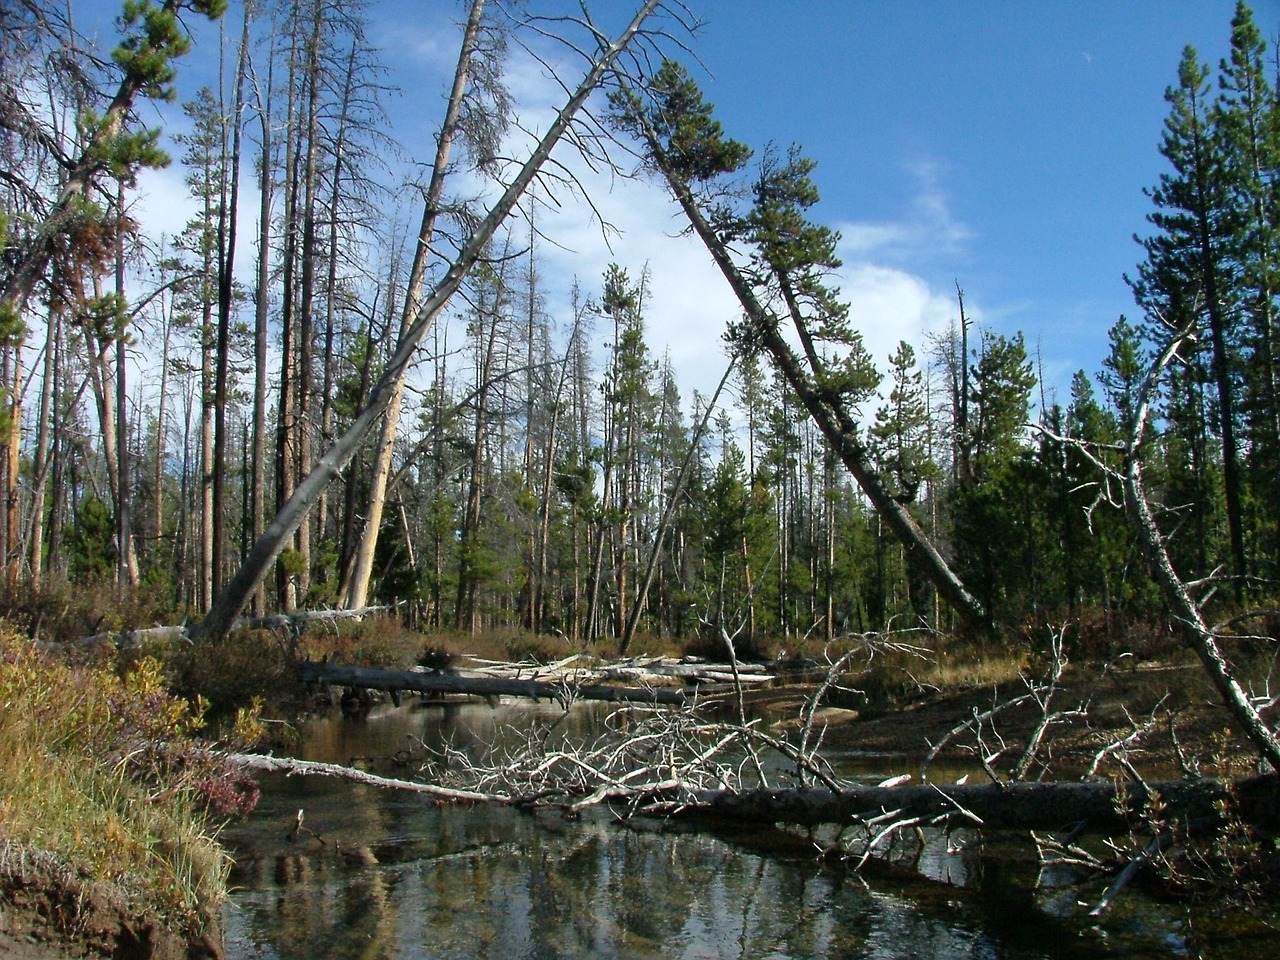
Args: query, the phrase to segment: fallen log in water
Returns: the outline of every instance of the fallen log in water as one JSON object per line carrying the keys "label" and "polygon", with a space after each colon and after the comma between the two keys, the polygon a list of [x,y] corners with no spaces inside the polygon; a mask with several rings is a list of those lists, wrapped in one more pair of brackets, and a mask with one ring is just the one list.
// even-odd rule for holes
{"label": "fallen log in water", "polygon": [[423,693],[461,693],[484,697],[507,696],[563,702],[574,699],[684,706],[693,700],[682,689],[657,687],[619,687],[591,683],[579,684],[570,681],[554,682],[485,676],[465,676],[449,672],[410,670],[391,670],[320,662],[304,661],[297,666],[302,682],[335,686],[392,691],[411,691]]}
{"label": "fallen log in water", "polygon": [[943,785],[930,783],[887,786],[849,786],[837,791],[820,788],[760,789],[737,792],[718,790],[698,792],[672,808],[671,812],[744,823],[783,823],[809,827],[833,824],[853,824],[890,814],[894,819],[931,821],[953,815],[956,822],[990,830],[1079,830],[1086,833],[1116,835],[1139,829],[1155,805],[1163,818],[1204,827],[1220,825],[1231,814],[1247,823],[1269,829],[1280,828],[1280,780],[1274,773],[1237,780],[1185,779],[1146,783],[1103,781],[1011,782]]}
{"label": "fallen log in water", "polygon": [[667,681],[677,681],[683,684],[723,683],[768,684],[778,679],[762,665],[738,663],[736,677],[732,664],[665,657],[638,657],[615,662],[590,661],[581,655],[574,655],[549,664],[481,660],[476,658],[467,658],[470,675],[487,675],[525,679],[549,679],[553,681],[585,682],[614,681],[648,686]]}
{"label": "fallen log in water", "polygon": [[[1162,818],[1200,830],[1215,829],[1234,816],[1246,823],[1272,831],[1280,826],[1280,777],[1270,774],[1236,780],[1186,779],[1140,783],[1054,781],[1030,783],[851,785],[836,791],[819,787],[701,791],[667,779],[658,786],[594,792],[594,802],[623,799],[632,813],[712,820],[752,825],[845,826],[878,821],[951,823],[986,830],[1031,830],[1095,835],[1140,834],[1147,829],[1152,805],[1159,805]],[[540,797],[469,790],[383,777],[341,765],[249,754],[227,754],[229,761],[254,770],[338,777],[378,787],[424,793],[440,801],[528,806],[583,806],[570,803],[571,790],[548,791]]]}
{"label": "fallen log in water", "polygon": [[490,795],[449,788],[427,783],[379,776],[349,766],[259,754],[229,753],[223,755],[225,759],[235,765],[260,772],[283,773],[290,775],[331,777],[386,789],[394,789],[425,794],[443,802],[472,803],[487,803],[502,802],[500,798]]}

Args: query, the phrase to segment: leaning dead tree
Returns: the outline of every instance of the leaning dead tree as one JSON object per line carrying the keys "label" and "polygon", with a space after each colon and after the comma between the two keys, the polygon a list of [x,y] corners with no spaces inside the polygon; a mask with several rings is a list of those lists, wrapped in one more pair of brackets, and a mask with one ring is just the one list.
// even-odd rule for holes
{"label": "leaning dead tree", "polygon": [[[1166,368],[1177,360],[1180,349],[1195,335],[1192,326],[1171,332],[1168,341],[1152,361],[1138,389],[1131,421],[1123,443],[1111,446],[1088,444],[1051,434],[1042,424],[1037,428],[1059,442],[1070,444],[1091,460],[1100,475],[1099,499],[1107,499],[1111,484],[1118,484],[1123,491],[1123,506],[1129,516],[1146,558],[1149,574],[1161,590],[1182,640],[1195,654],[1231,716],[1272,771],[1280,771],[1280,739],[1275,728],[1264,718],[1263,711],[1277,705],[1275,696],[1253,697],[1245,688],[1239,674],[1223,650],[1223,641],[1231,638],[1227,631],[1210,623],[1204,608],[1217,583],[1213,577],[1197,582],[1188,581],[1176,571],[1144,480],[1147,435],[1153,399]],[[1233,623],[1248,620],[1251,614],[1246,613],[1233,618]],[[1194,597],[1198,590],[1204,590],[1203,600]],[[1119,454],[1119,467],[1112,461]]]}
{"label": "leaning dead tree", "polygon": [[909,561],[928,577],[942,597],[972,631],[988,630],[988,614],[875,469],[862,435],[856,406],[873,393],[878,379],[843,304],[824,278],[840,264],[834,253],[837,235],[806,220],[804,213],[818,196],[807,175],[813,166],[793,151],[784,162],[767,155],[753,189],[755,203],[745,212],[736,210],[724,181],[743,170],[751,150],[727,137],[685,70],[667,60],[641,93],[628,91],[614,97],[617,124],[640,140],[644,161],[664,179],[692,229],[708,251],[744,310],[744,321],[730,330],[729,338],[745,351],[765,351],[799,398],[827,442],[906,550]]}
{"label": "leaning dead tree", "polygon": [[235,576],[227,584],[194,634],[199,639],[215,639],[227,634],[237,616],[329,484],[344,470],[379,420],[384,416],[419,344],[473,268],[482,259],[486,247],[548,161],[555,146],[570,132],[575,119],[591,95],[609,75],[621,55],[639,34],[646,19],[660,4],[660,0],[646,0],[626,29],[610,44],[592,26],[591,30],[601,47],[583,78],[519,170],[483,219],[478,222],[446,273],[422,301],[413,323],[404,330],[395,350],[369,395],[367,404],[344,433],[316,463],[253,546]]}
{"label": "leaning dead tree", "polygon": [[1219,635],[1206,619],[1202,605],[1193,598],[1192,589],[1175,570],[1167,549],[1165,539],[1152,510],[1143,479],[1143,439],[1156,386],[1165,369],[1192,335],[1190,328],[1176,332],[1154,360],[1141,386],[1132,425],[1124,446],[1123,477],[1126,506],[1135,524],[1153,578],[1162,590],[1184,641],[1194,651],[1232,716],[1273,771],[1280,772],[1280,738],[1262,716],[1257,703],[1246,692],[1233,668],[1223,653]]}

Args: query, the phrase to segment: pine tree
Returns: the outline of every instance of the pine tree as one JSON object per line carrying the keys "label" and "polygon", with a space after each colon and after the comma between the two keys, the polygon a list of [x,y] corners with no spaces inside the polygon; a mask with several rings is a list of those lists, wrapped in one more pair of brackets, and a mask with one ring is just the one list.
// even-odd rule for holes
{"label": "pine tree", "polygon": [[[911,506],[918,502],[922,488],[941,478],[941,471],[930,457],[931,416],[922,371],[917,368],[915,350],[902,340],[889,359],[888,381],[891,385],[887,403],[877,410],[875,423],[871,429],[872,449],[880,473],[889,485],[895,500],[919,514],[919,508]],[[920,616],[927,615],[931,592],[926,578],[907,565],[904,553],[897,544],[902,577],[906,590],[906,603]],[[887,550],[888,545],[878,536],[877,551]],[[883,571],[883,558],[878,558],[877,569]]]}
{"label": "pine tree", "polygon": [[1005,337],[984,330],[974,362],[970,366],[970,481],[959,484],[953,493],[952,513],[958,562],[967,572],[966,580],[980,593],[986,607],[997,618],[1017,611],[1016,594],[1034,595],[1034,583],[1039,579],[1032,522],[1037,487],[1043,483],[1025,445],[1025,430],[1035,381],[1021,334]]}
{"label": "pine tree", "polygon": [[937,466],[930,461],[927,440],[930,423],[930,415],[924,389],[923,374],[917,367],[914,349],[905,341],[901,341],[889,360],[889,381],[891,385],[887,404],[879,407],[871,432],[878,469],[893,485],[895,498],[906,505],[916,502],[922,484],[937,477]]}
{"label": "pine tree", "polygon": [[[1133,285],[1139,304],[1176,331],[1194,322],[1203,328],[1208,344],[1207,372],[1216,404],[1215,430],[1218,436],[1231,565],[1240,594],[1247,571],[1235,380],[1238,376],[1239,328],[1232,321],[1239,307],[1238,268],[1231,256],[1234,230],[1222,139],[1214,124],[1208,84],[1209,72],[1188,45],[1179,64],[1177,85],[1165,92],[1170,109],[1159,151],[1173,167],[1149,193],[1156,210],[1147,216],[1156,232],[1141,241],[1147,256]],[[1200,404],[1185,403],[1176,411],[1195,416]],[[1186,399],[1195,399],[1195,383],[1185,382],[1190,391]],[[1188,371],[1199,368],[1189,359]]]}
{"label": "pine tree", "polygon": [[1268,78],[1267,47],[1246,4],[1240,0],[1233,16],[1230,55],[1220,63],[1218,100],[1212,114],[1223,148],[1223,172],[1227,182],[1229,210],[1227,224],[1233,240],[1228,249],[1238,261],[1237,270],[1240,303],[1241,393],[1239,406],[1247,458],[1245,465],[1252,498],[1262,515],[1250,524],[1263,538],[1254,548],[1254,559],[1266,567],[1262,575],[1274,577],[1276,549],[1280,541],[1280,343],[1277,328],[1277,299],[1280,295],[1280,110]]}

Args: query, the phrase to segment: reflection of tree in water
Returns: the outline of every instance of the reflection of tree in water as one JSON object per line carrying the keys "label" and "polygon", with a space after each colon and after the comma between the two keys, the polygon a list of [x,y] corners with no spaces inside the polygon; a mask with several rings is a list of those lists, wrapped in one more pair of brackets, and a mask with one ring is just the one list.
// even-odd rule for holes
{"label": "reflection of tree in water", "polygon": [[332,850],[308,854],[282,854],[273,862],[270,877],[260,877],[264,882],[260,889],[237,897],[236,911],[247,919],[249,943],[241,946],[244,956],[274,955],[284,960],[310,960],[321,957],[343,960],[348,957],[389,958],[402,955],[396,935],[396,909],[392,901],[397,877],[382,872],[375,866],[346,867]]}

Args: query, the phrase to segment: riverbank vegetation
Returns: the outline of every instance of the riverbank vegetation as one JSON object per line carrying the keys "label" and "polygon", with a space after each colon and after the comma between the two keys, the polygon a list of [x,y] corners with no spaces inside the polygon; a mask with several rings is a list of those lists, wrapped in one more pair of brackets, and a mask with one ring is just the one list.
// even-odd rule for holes
{"label": "riverbank vegetation", "polygon": [[[217,817],[251,809],[257,794],[253,783],[216,759],[209,743],[198,739],[205,727],[203,706],[172,696],[161,662],[147,657],[130,663],[105,654],[78,666],[33,651],[28,640],[7,631],[0,638],[0,854],[0,882],[8,899],[30,873],[36,883],[51,874],[62,883],[85,890],[85,901],[106,897],[123,901],[122,924],[150,922],[192,936],[208,933],[212,914],[225,895],[229,860],[215,839]],[[73,898],[47,919],[53,933],[73,936],[83,921]],[[249,714],[241,718],[242,732],[249,729]]]}

